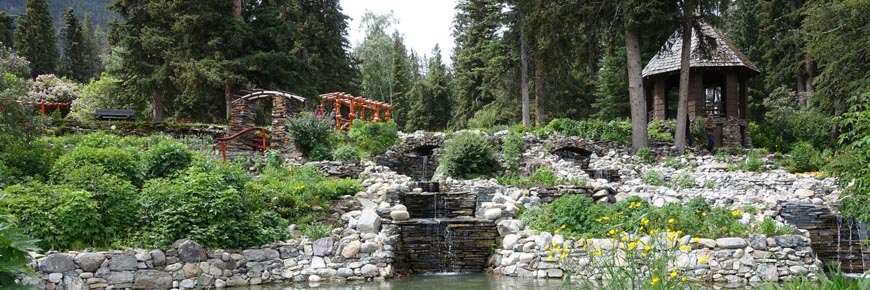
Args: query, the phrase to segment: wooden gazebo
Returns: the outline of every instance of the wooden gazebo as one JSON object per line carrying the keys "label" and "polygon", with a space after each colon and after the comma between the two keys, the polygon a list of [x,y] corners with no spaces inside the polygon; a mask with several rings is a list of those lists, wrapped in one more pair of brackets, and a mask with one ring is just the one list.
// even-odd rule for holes
{"label": "wooden gazebo", "polygon": [[[360,119],[366,121],[382,122],[390,121],[393,109],[392,105],[386,103],[375,101],[360,97],[355,97],[349,94],[341,92],[334,92],[320,95],[320,109],[325,112],[325,102],[331,102],[335,116],[335,130],[350,130],[352,123],[355,119]],[[342,116],[342,107],[347,107],[348,117]],[[383,118],[380,117],[383,112]]]}
{"label": "wooden gazebo", "polygon": [[[700,32],[703,36],[703,43],[698,36],[698,30],[694,29],[692,33],[688,103],[689,120],[702,120],[707,117],[712,117],[717,125],[715,135],[715,146],[738,147],[751,146],[748,124],[747,83],[749,79],[759,74],[760,70],[720,32],[707,23],[699,22]],[[654,56],[643,70],[644,86],[649,120],[658,119],[676,119],[679,90],[682,42],[681,33],[675,32],[658,54]]]}

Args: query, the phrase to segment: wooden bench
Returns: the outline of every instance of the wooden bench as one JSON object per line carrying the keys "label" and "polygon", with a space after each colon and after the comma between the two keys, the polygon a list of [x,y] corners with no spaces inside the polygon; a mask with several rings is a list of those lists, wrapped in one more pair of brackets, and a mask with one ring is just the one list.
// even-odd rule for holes
{"label": "wooden bench", "polygon": [[124,120],[133,121],[136,111],[127,109],[97,109],[95,113],[95,118],[99,120]]}

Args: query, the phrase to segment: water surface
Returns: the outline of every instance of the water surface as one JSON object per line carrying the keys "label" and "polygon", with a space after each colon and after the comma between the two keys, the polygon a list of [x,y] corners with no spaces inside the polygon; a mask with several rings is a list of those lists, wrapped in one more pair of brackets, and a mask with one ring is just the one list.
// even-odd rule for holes
{"label": "water surface", "polygon": [[397,279],[392,279],[385,281],[339,283],[327,282],[316,284],[303,283],[299,284],[275,285],[263,285],[247,287],[229,288],[233,290],[282,290],[305,289],[340,290],[402,290],[406,289],[421,290],[478,290],[487,289],[510,290],[552,290],[559,289],[562,284],[562,279],[541,279],[508,277],[497,275],[491,275],[479,273],[471,273],[467,274],[438,274],[418,275]]}

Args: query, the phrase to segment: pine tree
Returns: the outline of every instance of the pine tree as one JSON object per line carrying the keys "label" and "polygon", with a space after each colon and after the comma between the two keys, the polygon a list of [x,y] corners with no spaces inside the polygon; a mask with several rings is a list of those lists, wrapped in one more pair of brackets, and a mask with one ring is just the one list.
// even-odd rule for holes
{"label": "pine tree", "polygon": [[94,26],[91,21],[91,14],[87,13],[84,17],[82,28],[82,32],[84,39],[84,64],[89,68],[89,77],[98,77],[103,69],[103,65],[99,57],[101,53],[99,40],[102,36],[102,32],[100,26]]}
{"label": "pine tree", "polygon": [[15,27],[15,16],[11,15],[4,11],[0,11],[0,43],[2,43],[2,46],[9,48],[13,47],[14,43],[13,38]]}
{"label": "pine tree", "polygon": [[403,127],[407,119],[410,117],[409,110],[415,100],[409,93],[412,86],[412,77],[411,64],[412,60],[407,53],[403,38],[396,30],[392,35],[393,43],[392,66],[392,79],[394,80],[393,93],[393,102],[394,110],[393,115],[399,128]]}
{"label": "pine tree", "polygon": [[93,75],[89,62],[91,58],[87,46],[87,42],[83,33],[81,24],[79,22],[74,10],[70,7],[64,15],[65,25],[61,31],[63,54],[61,58],[61,75],[68,78],[85,84]]}
{"label": "pine tree", "polygon": [[18,54],[29,60],[31,64],[31,75],[34,77],[39,75],[55,73],[58,61],[58,53],[55,40],[53,21],[48,9],[47,0],[27,0],[25,15],[19,18],[18,23],[18,28],[15,34],[15,46]]}
{"label": "pine tree", "polygon": [[457,6],[457,13],[454,19],[454,34],[456,45],[454,52],[454,75],[452,93],[454,106],[452,112],[452,125],[458,127],[465,127],[470,119],[487,105],[496,101],[499,90],[498,86],[505,73],[504,63],[509,55],[505,46],[498,34],[501,24],[500,20],[502,8],[502,4],[491,0],[470,0],[461,2]]}

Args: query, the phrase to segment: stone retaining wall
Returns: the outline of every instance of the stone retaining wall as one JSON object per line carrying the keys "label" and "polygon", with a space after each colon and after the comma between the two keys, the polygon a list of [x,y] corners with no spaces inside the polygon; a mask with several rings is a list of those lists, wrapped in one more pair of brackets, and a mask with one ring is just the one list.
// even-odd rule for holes
{"label": "stone retaining wall", "polygon": [[381,225],[381,219],[374,210],[366,210],[348,215],[357,217],[352,227],[334,230],[332,236],[312,241],[306,239],[286,241],[248,249],[207,249],[190,240],[180,240],[167,250],[129,250],[125,251],[49,253],[45,256],[35,256],[32,265],[37,274],[21,278],[23,283],[47,290],[155,289],[187,289],[212,287],[216,288],[293,282],[346,281],[387,278],[394,274],[395,250],[399,241],[398,227],[390,224]]}
{"label": "stone retaining wall", "polygon": [[[685,236],[678,239],[675,247],[670,250],[673,258],[668,267],[677,266],[682,276],[686,276],[688,280],[734,284],[787,281],[794,278],[807,276],[814,280],[813,272],[819,270],[820,262],[815,258],[808,238],[795,235],[786,235],[774,237],[753,235],[748,238],[699,239],[695,242],[691,236]],[[580,275],[582,279],[600,279],[606,276],[606,269],[598,264],[605,260],[616,265],[626,265],[625,257],[626,243],[615,239],[601,239],[577,240],[545,232],[535,236],[528,231],[522,230],[505,235],[500,249],[493,259],[491,271],[497,274],[524,277],[553,278],[562,278],[567,271],[575,270],[575,275]],[[547,254],[546,246],[569,248],[564,260],[560,260],[558,252],[553,259]],[[514,223],[504,222],[499,224],[499,232],[504,234],[516,229]],[[634,251],[644,252],[643,244],[652,244],[649,237],[643,237],[640,244]],[[682,251],[676,248],[686,244],[692,248]],[[654,245],[652,250],[656,251],[662,248]]]}
{"label": "stone retaining wall", "polygon": [[485,220],[467,219],[417,219],[396,223],[401,229],[401,238],[399,258],[409,271],[417,273],[448,272],[478,272],[486,268],[486,263],[499,239],[499,235],[493,222]]}

